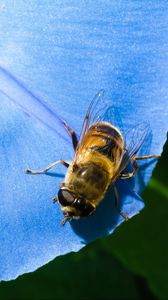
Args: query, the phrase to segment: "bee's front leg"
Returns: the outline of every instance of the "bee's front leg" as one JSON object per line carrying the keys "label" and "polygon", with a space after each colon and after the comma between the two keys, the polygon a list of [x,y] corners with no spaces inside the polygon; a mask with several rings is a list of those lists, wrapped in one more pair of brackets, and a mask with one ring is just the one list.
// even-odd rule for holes
{"label": "bee's front leg", "polygon": [[69,163],[63,160],[56,160],[58,161],[54,162],[46,167],[46,168],[39,170],[26,169],[25,172],[28,174],[42,174],[46,172],[52,168],[57,164],[60,163],[64,165],[64,166],[68,168],[69,167]]}

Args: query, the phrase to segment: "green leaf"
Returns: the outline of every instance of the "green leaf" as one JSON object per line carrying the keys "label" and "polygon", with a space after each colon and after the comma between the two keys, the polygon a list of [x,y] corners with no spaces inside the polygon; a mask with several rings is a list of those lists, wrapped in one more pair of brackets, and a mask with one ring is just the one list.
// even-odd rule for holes
{"label": "green leaf", "polygon": [[10,282],[1,282],[0,289],[0,298],[4,300],[9,299],[77,299],[143,299],[140,292],[141,287],[137,279],[107,252],[101,242],[100,240],[86,247],[78,253],[72,253],[62,257],[57,258],[46,266],[33,273],[22,276],[15,280]]}

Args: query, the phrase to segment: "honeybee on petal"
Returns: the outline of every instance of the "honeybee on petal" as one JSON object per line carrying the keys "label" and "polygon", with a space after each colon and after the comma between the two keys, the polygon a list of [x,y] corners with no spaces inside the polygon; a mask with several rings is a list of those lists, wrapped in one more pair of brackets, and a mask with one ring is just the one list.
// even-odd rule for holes
{"label": "honeybee on petal", "polygon": [[[72,144],[75,152],[74,157],[71,163],[63,160],[59,160],[53,163],[41,170],[37,170],[27,169],[26,172],[30,174],[40,174],[46,172],[59,163],[63,164],[67,169],[64,181],[61,184],[57,195],[53,200],[53,202],[58,202],[64,215],[62,222],[62,224],[73,219],[77,219],[91,215],[99,204],[103,199],[109,188],[113,188],[115,201],[115,206],[121,216],[127,221],[129,217],[124,212],[119,209],[119,198],[117,189],[115,185],[117,179],[127,179],[132,177],[138,172],[138,160],[150,158],[158,158],[160,155],[155,155],[135,156],[143,144],[148,132],[148,126],[142,123],[134,127],[128,134],[132,136],[131,141],[128,145],[118,127],[114,126],[106,116],[105,111],[108,111],[104,104],[103,97],[104,91],[100,90],[96,95],[92,101],[85,116],[79,140],[75,131],[72,131],[65,121],[61,122],[72,139]],[[126,170],[127,165],[132,163],[133,171],[128,173]]]}

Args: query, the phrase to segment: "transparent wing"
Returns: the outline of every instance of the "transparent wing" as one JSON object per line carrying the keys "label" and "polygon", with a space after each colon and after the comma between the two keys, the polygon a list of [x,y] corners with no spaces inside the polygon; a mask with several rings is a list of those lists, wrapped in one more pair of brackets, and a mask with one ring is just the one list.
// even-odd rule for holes
{"label": "transparent wing", "polygon": [[112,103],[104,97],[106,92],[102,89],[97,93],[91,102],[88,109],[83,123],[79,141],[81,142],[84,136],[85,136],[92,124],[104,121],[108,122],[119,128],[121,131],[122,126],[122,123],[119,112],[118,112],[117,108],[111,105]]}
{"label": "transparent wing", "polygon": [[137,154],[138,150],[139,151],[148,135],[149,135],[150,131],[151,131],[149,123],[145,122],[138,124],[134,127],[126,132],[125,135],[125,141],[127,150],[130,156],[131,157],[132,157]]}
{"label": "transparent wing", "polygon": [[[84,119],[81,132],[80,134],[80,138],[79,141],[81,141],[84,135],[85,135],[89,128],[92,122],[92,119],[96,118],[95,117],[95,116],[94,112],[97,107],[98,103],[101,101],[102,104],[102,99],[104,94],[104,90],[100,90],[94,97],[90,104]],[[98,114],[98,112],[95,113]]]}
{"label": "transparent wing", "polygon": [[80,137],[80,141],[79,146],[77,150],[76,157],[77,158],[83,148],[89,147],[90,141],[88,138],[89,132],[89,128],[95,123],[105,121],[110,123],[119,129],[123,137],[125,145],[125,150],[121,164],[118,172],[122,172],[130,162],[131,158],[135,156],[141,148],[143,146],[144,142],[151,131],[148,122],[143,122],[136,125],[131,128],[127,129],[127,124],[123,124],[121,119],[119,110],[114,105],[113,107],[111,101],[109,101],[104,97],[105,93],[104,90],[100,90],[95,96],[91,102],[85,117]]}
{"label": "transparent wing", "polygon": [[65,139],[69,141],[67,133],[64,131],[63,127],[64,121],[50,108],[40,99],[37,97],[30,91],[24,86],[24,84],[15,77],[9,72],[7,70],[0,66],[0,92],[8,97],[9,101],[10,100],[19,106],[24,112],[40,121],[59,135],[63,137]]}
{"label": "transparent wing", "polygon": [[130,161],[138,152],[142,147],[145,141],[148,137],[151,132],[151,130],[150,126],[147,122],[143,122],[136,125],[132,128],[127,130],[124,132],[125,148],[125,152],[123,156],[122,162],[120,167],[120,171],[124,170]]}

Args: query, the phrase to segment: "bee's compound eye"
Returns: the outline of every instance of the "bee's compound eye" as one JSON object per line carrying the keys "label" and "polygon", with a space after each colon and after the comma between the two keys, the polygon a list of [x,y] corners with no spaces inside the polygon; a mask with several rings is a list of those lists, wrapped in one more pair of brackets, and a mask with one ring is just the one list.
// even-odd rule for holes
{"label": "bee's compound eye", "polygon": [[74,201],[74,197],[72,193],[69,191],[64,189],[60,189],[58,192],[58,199],[59,203],[63,206],[67,206],[71,205]]}

